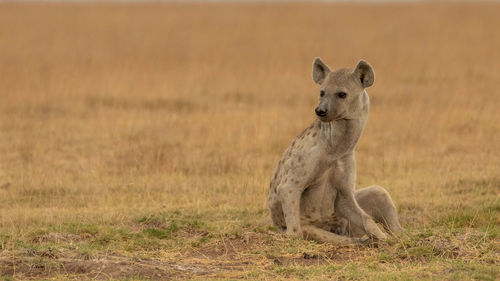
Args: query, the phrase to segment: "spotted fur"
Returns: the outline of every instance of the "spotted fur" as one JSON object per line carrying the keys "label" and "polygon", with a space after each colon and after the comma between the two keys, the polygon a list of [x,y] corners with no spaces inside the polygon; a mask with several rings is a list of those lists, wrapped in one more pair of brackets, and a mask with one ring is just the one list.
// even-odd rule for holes
{"label": "spotted fur", "polygon": [[[395,207],[387,191],[380,187],[370,187],[355,192],[355,166],[354,149],[360,137],[367,119],[369,108],[369,98],[365,89],[374,83],[374,72],[368,63],[360,61],[354,70],[342,69],[334,72],[318,58],[313,62],[313,79],[320,87],[321,95],[318,107],[327,114],[321,116],[292,141],[281,157],[270,182],[268,197],[268,204],[273,223],[284,231],[288,236],[299,237],[338,244],[360,243],[359,237],[365,234],[375,239],[383,239],[387,236],[376,226],[376,221],[383,223],[390,231],[399,231],[400,228]],[[346,93],[346,96],[337,94],[340,92]]]}

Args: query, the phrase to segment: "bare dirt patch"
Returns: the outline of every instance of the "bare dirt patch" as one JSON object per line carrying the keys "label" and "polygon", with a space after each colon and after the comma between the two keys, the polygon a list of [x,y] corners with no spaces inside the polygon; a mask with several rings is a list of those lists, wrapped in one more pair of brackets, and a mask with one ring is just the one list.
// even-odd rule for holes
{"label": "bare dirt patch", "polygon": [[[3,252],[0,256],[0,274],[22,278],[41,278],[62,275],[77,279],[100,279],[138,277],[158,280],[190,278],[195,277],[218,277],[225,276],[242,277],[250,270],[257,268],[271,270],[277,266],[313,266],[333,264],[345,261],[352,261],[361,259],[371,254],[372,249],[365,246],[341,247],[334,247],[330,245],[320,245],[316,248],[304,251],[298,250],[293,253],[280,250],[289,242],[283,235],[271,232],[267,233],[259,233],[252,232],[241,235],[232,235],[204,243],[197,247],[192,247],[164,259],[156,259],[142,258],[117,254],[100,255],[87,258],[74,254],[66,254],[48,255],[44,252]],[[83,238],[78,235],[55,233],[49,233],[35,238],[36,241],[44,242],[51,241],[75,241]],[[193,236],[199,236],[196,231]]]}
{"label": "bare dirt patch", "polygon": [[15,276],[18,278],[34,278],[47,277],[59,274],[69,275],[80,278],[84,277],[89,278],[103,279],[108,278],[119,278],[137,276],[143,276],[148,278],[159,279],[172,276],[172,272],[168,271],[169,266],[149,262],[128,260],[115,257],[102,257],[91,260],[66,258],[60,258],[48,260],[39,258],[17,258],[9,260],[4,258],[0,259],[0,267],[2,274]]}
{"label": "bare dirt patch", "polygon": [[282,249],[287,238],[280,234],[270,232],[265,234],[252,232],[239,236],[234,236],[219,240],[213,244],[204,245],[195,249],[192,249],[182,254],[187,258],[214,261],[235,263],[239,265],[251,264],[272,265],[274,264],[282,266],[291,265],[320,265],[329,264],[342,261],[355,260],[359,259],[371,254],[372,249],[365,246],[355,246],[337,247],[330,245],[321,245],[313,251],[299,251],[293,254],[277,253],[272,253],[273,247]]}

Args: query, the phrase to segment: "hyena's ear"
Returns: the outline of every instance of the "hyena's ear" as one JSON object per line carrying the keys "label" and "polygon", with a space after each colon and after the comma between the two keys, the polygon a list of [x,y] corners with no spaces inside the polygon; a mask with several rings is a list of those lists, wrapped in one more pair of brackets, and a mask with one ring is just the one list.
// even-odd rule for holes
{"label": "hyena's ear", "polygon": [[363,60],[360,60],[357,65],[354,71],[353,70],[353,75],[359,80],[363,88],[366,88],[371,86],[374,82],[375,78],[375,74],[373,70],[373,69],[369,63]]}
{"label": "hyena's ear", "polygon": [[314,60],[313,64],[313,68],[312,75],[314,82],[320,85],[321,85],[328,74],[330,72],[331,72],[330,68],[318,57]]}

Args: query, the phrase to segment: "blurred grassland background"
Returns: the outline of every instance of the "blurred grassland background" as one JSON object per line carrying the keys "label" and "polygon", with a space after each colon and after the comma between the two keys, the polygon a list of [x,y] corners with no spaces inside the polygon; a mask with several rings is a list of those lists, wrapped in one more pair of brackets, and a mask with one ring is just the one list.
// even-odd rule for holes
{"label": "blurred grassland background", "polygon": [[[208,259],[196,261],[206,266],[203,278],[241,277],[262,279],[293,278],[334,278],[324,266],[341,265],[339,270],[344,278],[359,279],[382,272],[378,266],[388,262],[400,270],[395,276],[420,279],[435,276],[460,279],[497,278],[499,262],[500,120],[500,51],[500,5],[495,3],[461,4],[379,4],[319,3],[269,4],[192,3],[146,4],[27,4],[1,3],[0,8],[0,260],[5,276],[21,278],[44,276],[53,278],[92,277],[95,267],[80,273],[61,268],[61,258],[80,260],[106,256],[143,256],[171,262],[197,247],[212,249],[226,239],[244,240],[237,253],[244,253],[248,263],[236,271],[227,269],[209,271],[217,266]],[[279,157],[294,137],[313,121],[319,88],[311,80],[311,63],[319,55],[333,68],[353,67],[361,57],[372,64],[376,73],[375,85],[367,90],[372,100],[369,121],[357,147],[358,187],[377,184],[387,187],[396,203],[408,235],[378,249],[357,249],[364,254],[335,262],[325,254],[315,267],[302,264],[297,258],[306,250],[329,254],[331,247],[306,241],[289,241],[270,228],[266,200],[268,183]],[[467,254],[439,255],[433,249],[435,236],[468,249]],[[199,272],[173,270],[157,273],[174,278],[201,278]],[[400,257],[397,249],[417,246],[416,259]],[[221,264],[234,260],[234,256],[215,255]],[[139,271],[137,278],[161,278],[152,273]],[[248,232],[261,244],[248,247]],[[342,264],[361,259],[356,270]],[[33,258],[44,260],[43,266],[30,266]],[[108,273],[113,278],[131,277],[125,274]],[[57,234],[65,239],[42,238]],[[66,237],[80,234],[76,242]],[[50,248],[55,257],[43,255]]]}

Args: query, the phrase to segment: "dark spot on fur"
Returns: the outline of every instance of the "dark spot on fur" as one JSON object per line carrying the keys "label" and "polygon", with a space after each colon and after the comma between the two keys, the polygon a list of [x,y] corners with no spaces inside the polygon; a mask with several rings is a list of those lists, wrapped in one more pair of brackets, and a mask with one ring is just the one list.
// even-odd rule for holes
{"label": "dark spot on fur", "polygon": [[317,135],[316,131],[312,136],[313,137],[315,137]]}
{"label": "dark spot on fur", "polygon": [[293,232],[298,232],[298,230],[295,226],[293,229]]}
{"label": "dark spot on fur", "polygon": [[300,182],[297,180],[295,180],[294,183],[297,184]]}

